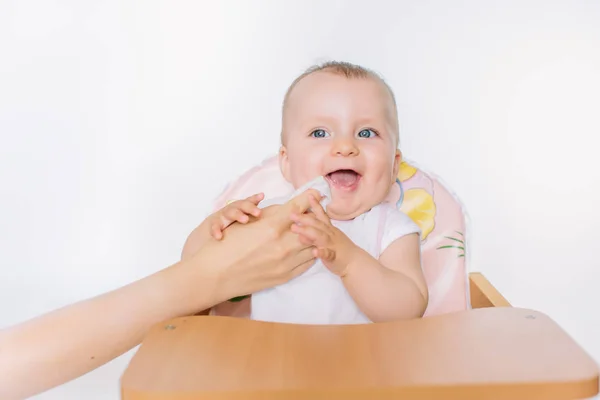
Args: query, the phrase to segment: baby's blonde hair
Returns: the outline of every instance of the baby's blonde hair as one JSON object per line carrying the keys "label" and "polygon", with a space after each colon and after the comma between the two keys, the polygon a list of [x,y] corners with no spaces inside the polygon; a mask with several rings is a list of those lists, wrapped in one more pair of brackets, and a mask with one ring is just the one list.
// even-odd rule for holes
{"label": "baby's blonde hair", "polygon": [[310,67],[303,73],[294,80],[287,90],[284,99],[282,109],[282,121],[281,142],[284,143],[284,138],[283,121],[285,117],[285,111],[291,94],[295,86],[303,79],[309,75],[321,71],[329,72],[337,75],[344,76],[349,79],[374,79],[382,83],[389,93],[391,98],[394,110],[395,126],[395,130],[394,134],[396,139],[396,144],[399,144],[399,139],[397,107],[395,96],[391,88],[378,73],[361,66],[347,62],[335,61],[329,61],[323,63],[314,65]]}

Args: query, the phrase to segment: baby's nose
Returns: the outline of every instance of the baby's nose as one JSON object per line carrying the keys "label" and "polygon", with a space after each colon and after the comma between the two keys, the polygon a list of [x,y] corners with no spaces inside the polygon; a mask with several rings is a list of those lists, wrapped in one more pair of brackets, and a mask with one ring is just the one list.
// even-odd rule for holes
{"label": "baby's nose", "polygon": [[359,154],[359,150],[354,141],[347,139],[339,139],[334,142],[333,151],[334,155],[339,156],[355,156]]}

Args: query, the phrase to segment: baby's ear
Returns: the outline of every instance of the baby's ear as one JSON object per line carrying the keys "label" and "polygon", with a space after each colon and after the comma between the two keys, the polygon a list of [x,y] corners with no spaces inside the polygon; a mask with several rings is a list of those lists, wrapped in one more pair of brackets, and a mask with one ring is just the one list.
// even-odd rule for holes
{"label": "baby's ear", "polygon": [[282,174],[286,181],[291,182],[289,167],[289,159],[286,147],[282,145],[280,148],[279,153],[279,162],[280,170]]}
{"label": "baby's ear", "polygon": [[399,171],[399,167],[402,161],[402,154],[400,150],[398,149],[397,148],[394,156],[393,171],[393,175],[392,180],[395,181],[397,176],[398,176]]}

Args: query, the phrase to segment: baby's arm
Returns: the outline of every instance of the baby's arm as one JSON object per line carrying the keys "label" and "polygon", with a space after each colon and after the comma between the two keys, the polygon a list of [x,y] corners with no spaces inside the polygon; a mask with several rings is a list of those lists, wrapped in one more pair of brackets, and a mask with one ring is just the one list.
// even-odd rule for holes
{"label": "baby's arm", "polygon": [[292,231],[299,234],[301,243],[315,247],[315,256],[321,259],[325,266],[341,278],[347,290],[363,313],[374,322],[421,317],[425,312],[428,302],[428,292],[426,282],[421,269],[419,228],[409,217],[395,209],[386,210],[386,223],[382,243],[384,250],[378,260],[358,246],[340,230],[333,225],[323,209],[315,199],[310,199],[312,213],[291,216],[295,223],[292,227]]}
{"label": "baby's arm", "polygon": [[361,310],[371,321],[376,322],[421,317],[424,313],[428,303],[428,291],[426,282],[421,269],[420,254],[420,238],[417,232],[401,237],[392,242],[384,251],[378,260],[362,249],[358,248],[342,279],[345,286]]}

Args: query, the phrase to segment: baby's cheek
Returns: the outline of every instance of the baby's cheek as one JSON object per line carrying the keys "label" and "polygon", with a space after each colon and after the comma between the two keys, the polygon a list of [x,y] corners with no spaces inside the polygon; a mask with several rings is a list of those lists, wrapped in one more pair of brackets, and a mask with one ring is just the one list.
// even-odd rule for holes
{"label": "baby's cheek", "polygon": [[314,158],[308,155],[297,161],[294,166],[297,176],[307,180],[311,180],[317,177],[320,173],[320,160]]}
{"label": "baby's cheek", "polygon": [[292,184],[297,188],[307,183],[313,179],[317,177],[318,172],[315,172],[314,168],[310,168],[310,166],[299,165],[293,172],[292,176],[292,180],[293,180]]}
{"label": "baby's cheek", "polygon": [[373,187],[373,195],[378,198],[382,197],[386,197],[388,193],[396,181],[392,166],[388,166],[382,165],[376,177]]}

